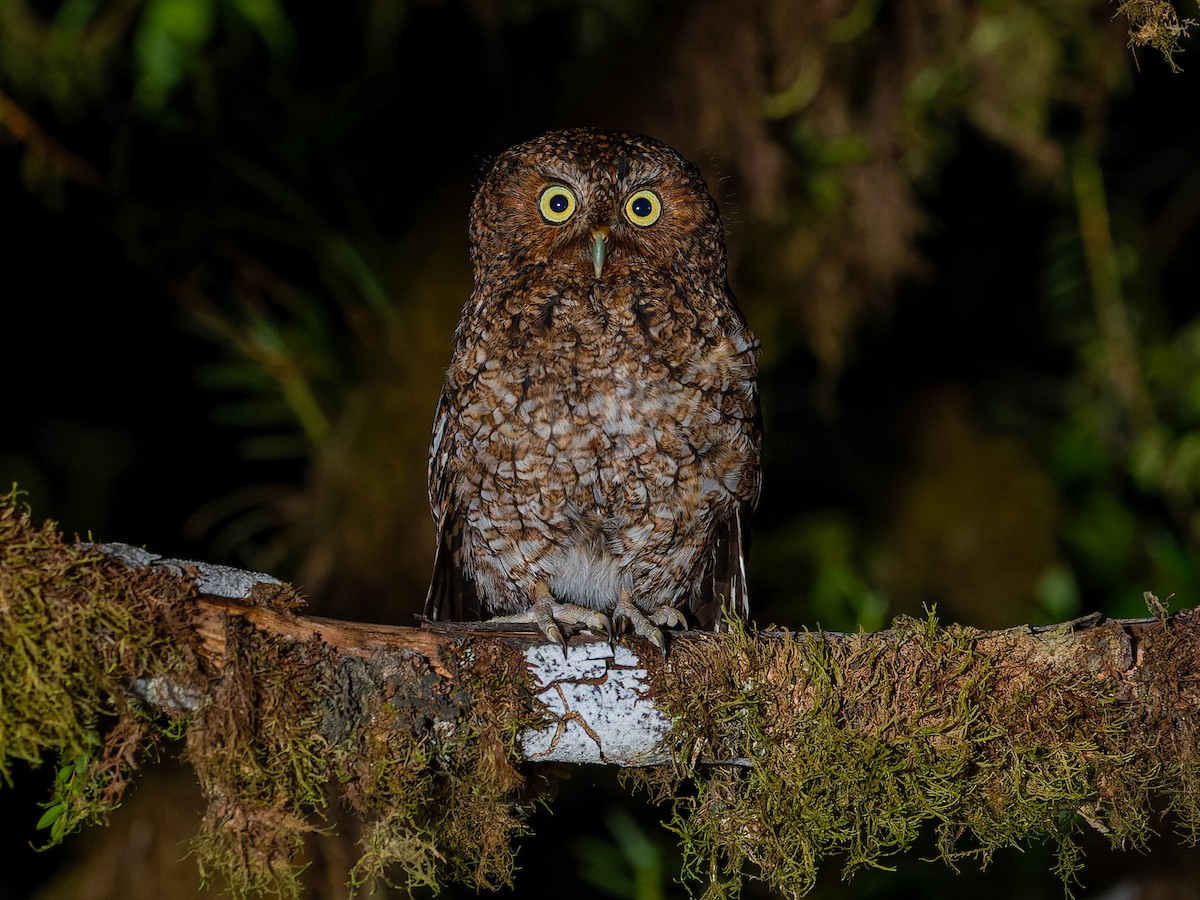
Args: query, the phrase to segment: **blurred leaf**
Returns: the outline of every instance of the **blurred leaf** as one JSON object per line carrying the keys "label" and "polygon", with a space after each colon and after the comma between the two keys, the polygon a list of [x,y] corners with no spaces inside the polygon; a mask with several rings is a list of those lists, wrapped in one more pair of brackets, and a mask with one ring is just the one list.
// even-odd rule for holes
{"label": "blurred leaf", "polygon": [[612,842],[596,838],[580,839],[573,844],[572,851],[579,862],[580,877],[586,882],[609,896],[634,900],[660,900],[664,897],[663,882],[664,877],[662,853],[660,848],[624,808],[612,805],[605,813],[603,818]]}
{"label": "blurred leaf", "polygon": [[162,109],[172,91],[181,83],[213,31],[217,0],[147,0],[135,37],[138,67],[137,100],[148,111]]}
{"label": "blurred leaf", "polygon": [[1037,594],[1043,623],[1056,623],[1070,620],[1079,614],[1081,610],[1080,589],[1074,574],[1066,565],[1056,565],[1047,570],[1038,583]]}
{"label": "blurred leaf", "polygon": [[[294,46],[294,35],[290,22],[282,5],[276,0],[228,0],[232,9],[253,26],[273,53],[281,57],[291,54]],[[401,0],[396,0],[396,5],[402,5]]]}

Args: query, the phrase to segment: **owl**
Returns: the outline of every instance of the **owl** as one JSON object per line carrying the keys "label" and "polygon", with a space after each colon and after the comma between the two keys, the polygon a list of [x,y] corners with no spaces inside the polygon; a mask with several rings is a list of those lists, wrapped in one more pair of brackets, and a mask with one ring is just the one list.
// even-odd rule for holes
{"label": "owl", "polygon": [[433,620],[528,622],[566,650],[564,629],[638,634],[666,651],[662,627],[718,629],[725,615],[748,615],[745,563],[749,524],[759,496],[761,432],[756,384],[758,347],[727,284],[724,231],[717,207],[695,166],[665,144],[637,133],[579,129],[552,132],[509,149],[497,158],[478,190],[470,211],[470,252],[475,284],[455,333],[452,357],[436,412],[428,475],[438,545],[425,614]]}

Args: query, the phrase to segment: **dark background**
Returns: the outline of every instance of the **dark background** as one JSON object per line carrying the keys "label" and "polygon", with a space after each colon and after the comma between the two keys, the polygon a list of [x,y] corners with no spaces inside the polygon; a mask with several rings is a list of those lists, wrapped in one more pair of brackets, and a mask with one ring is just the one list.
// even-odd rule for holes
{"label": "dark background", "polygon": [[[551,128],[585,125],[639,129],[669,142],[702,167],[727,219],[733,288],[761,342],[767,467],[751,562],[752,600],[759,623],[873,629],[934,604],[943,619],[987,627],[1061,620],[1090,611],[1138,616],[1147,589],[1184,607],[1200,601],[1200,310],[1194,276],[1200,253],[1200,122],[1189,40],[1174,72],[1157,50],[1126,47],[1128,22],[1106,3],[782,2],[354,2],[286,7],[277,0],[5,0],[0,3],[0,331],[6,407],[0,434],[0,485],[19,484],[37,519],[54,518],[65,532],[269,571],[302,586],[315,613],[406,624],[421,605],[433,545],[423,477],[432,410],[458,312],[470,289],[465,222],[472,189],[496,152]],[[51,776],[42,767],[0,792],[8,837],[0,897],[191,896],[196,872],[178,844],[195,832],[198,791],[168,760],[150,772],[111,826],[39,855],[27,849]],[[673,837],[656,824],[664,813],[627,796],[609,771],[576,772],[522,847],[516,895],[633,896],[681,896]],[[816,894],[1061,896],[1048,853],[1037,845],[961,876],[916,854],[842,887],[833,859]],[[1102,896],[1129,877],[1153,881],[1159,896],[1197,896],[1197,854],[1162,840],[1148,857],[1110,853],[1093,837],[1080,895]],[[319,860],[313,879],[339,883],[337,858]]]}

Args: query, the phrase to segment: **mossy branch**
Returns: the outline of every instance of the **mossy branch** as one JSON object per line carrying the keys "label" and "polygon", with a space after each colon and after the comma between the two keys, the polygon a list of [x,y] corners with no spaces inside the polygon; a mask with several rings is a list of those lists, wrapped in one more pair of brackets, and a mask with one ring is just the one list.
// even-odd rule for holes
{"label": "mossy branch", "polygon": [[195,848],[203,879],[220,878],[236,895],[298,894],[300,851],[332,797],[349,806],[361,824],[361,859],[347,877],[355,887],[389,879],[408,887],[455,879],[486,888],[512,881],[514,838],[532,802],[531,761],[619,762],[666,804],[684,849],[687,875],[711,897],[735,895],[747,875],[793,895],[811,887],[819,863],[836,854],[849,872],[910,849],[922,832],[936,832],[942,857],[952,865],[1036,840],[1055,841],[1064,880],[1079,866],[1077,836],[1082,827],[1100,829],[1118,846],[1141,846],[1164,808],[1184,840],[1195,842],[1200,824],[1200,610],[1125,622],[1088,618],[1059,626],[987,632],[908,618],[877,634],[757,632],[672,637],[667,664],[647,645],[610,647],[592,636],[574,635],[568,657],[532,635],[475,628],[377,626],[303,616],[295,592],[269,576],[162,558],[122,545],[70,545],[49,525],[35,527],[11,495],[0,499],[0,777],[9,779],[13,759],[64,761],[45,823],[55,839],[115,808],[139,761],[181,736],[209,803]]}

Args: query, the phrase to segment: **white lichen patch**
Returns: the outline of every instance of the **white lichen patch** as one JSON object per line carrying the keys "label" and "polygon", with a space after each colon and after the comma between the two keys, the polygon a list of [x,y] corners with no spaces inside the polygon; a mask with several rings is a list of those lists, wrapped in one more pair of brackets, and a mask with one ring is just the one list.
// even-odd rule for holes
{"label": "white lichen patch", "polygon": [[555,721],[542,729],[528,729],[520,735],[521,753],[526,760],[574,763],[603,763],[627,766],[659,764],[669,759],[664,743],[670,722],[646,696],[648,673],[636,654],[621,645],[614,652],[605,642],[574,640],[570,643],[566,659],[558,645],[547,644],[530,647],[525,654],[527,664],[538,685],[537,695]]}
{"label": "white lichen patch", "polygon": [[279,586],[283,583],[269,574],[249,571],[212,563],[168,558],[128,544],[112,542],[98,544],[80,543],[82,549],[96,548],[107,556],[119,559],[131,568],[143,568],[151,566],[167,568],[174,574],[192,577],[195,588],[201,594],[232,599],[247,599],[256,584]]}

